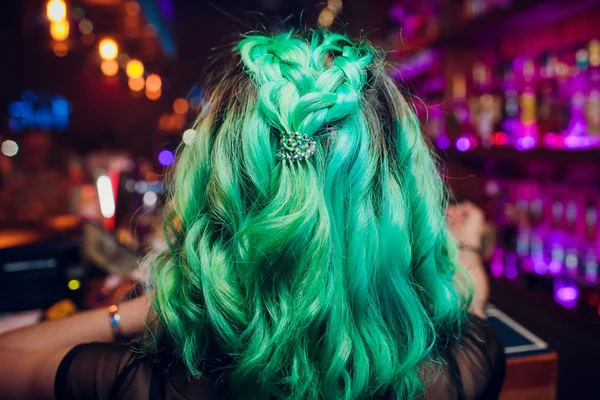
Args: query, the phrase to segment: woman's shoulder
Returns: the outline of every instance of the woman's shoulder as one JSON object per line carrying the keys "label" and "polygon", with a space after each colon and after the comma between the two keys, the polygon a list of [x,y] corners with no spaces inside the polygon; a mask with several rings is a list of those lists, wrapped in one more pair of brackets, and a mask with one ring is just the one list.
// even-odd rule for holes
{"label": "woman's shoulder", "polygon": [[109,343],[87,343],[76,346],[68,352],[59,365],[55,380],[55,394],[57,399],[107,399],[116,397],[115,388],[138,381],[141,376],[146,375],[151,368],[148,362],[141,357],[137,357],[133,348],[129,345]]}
{"label": "woman's shoulder", "polygon": [[505,359],[504,348],[494,328],[489,321],[472,316],[465,324],[459,341],[453,346],[450,354],[456,364],[456,368],[464,390],[465,398],[470,399],[481,398],[490,399],[498,397],[504,380],[505,368]]}
{"label": "woman's shoulder", "polygon": [[437,361],[432,367],[427,369],[425,374],[426,394],[425,398],[429,399],[460,400],[483,399],[497,399],[499,395],[504,379],[505,360],[503,347],[492,325],[487,321],[476,317],[470,316],[463,326],[459,337],[440,338]]}
{"label": "woman's shoulder", "polygon": [[176,358],[160,353],[154,356],[147,356],[136,343],[131,345],[108,343],[90,343],[76,346],[65,356],[59,367],[55,381],[55,393],[57,399],[140,399],[163,398],[212,400],[224,398],[217,395],[215,383],[209,377],[194,379],[190,378],[184,367],[172,361]]}

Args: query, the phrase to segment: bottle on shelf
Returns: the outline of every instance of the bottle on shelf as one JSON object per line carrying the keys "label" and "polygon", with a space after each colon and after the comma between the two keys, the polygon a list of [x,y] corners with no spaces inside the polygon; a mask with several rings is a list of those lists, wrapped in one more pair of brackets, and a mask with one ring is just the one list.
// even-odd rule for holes
{"label": "bottle on shelf", "polygon": [[531,232],[528,215],[528,204],[527,200],[523,198],[519,198],[516,203],[516,209],[518,221],[518,230],[516,247],[516,251],[519,257],[523,258],[529,255],[530,247]]}
{"label": "bottle on shelf", "polygon": [[517,72],[521,77],[519,99],[520,109],[518,138],[515,144],[516,148],[521,151],[531,149],[537,146],[538,142],[537,110],[536,101],[536,82],[535,65],[533,59],[524,59],[526,60],[517,59],[515,65]]}
{"label": "bottle on shelf", "polygon": [[529,218],[531,222],[530,253],[532,268],[535,273],[540,275],[544,275],[548,272],[548,268],[544,254],[544,245],[543,216],[544,206],[542,198],[538,196],[530,203],[529,212]]}
{"label": "bottle on shelf", "polygon": [[565,247],[564,245],[565,237],[562,226],[564,215],[564,203],[560,197],[556,197],[552,202],[551,215],[551,225],[550,232],[547,243],[547,250],[548,258],[550,261],[548,265],[549,271],[552,275],[560,275],[563,271],[565,260]]}
{"label": "bottle on shelf", "polygon": [[588,85],[588,53],[587,49],[579,49],[576,53],[576,63],[570,78],[570,117],[567,130],[567,134],[565,138],[565,147],[572,149],[579,149],[588,147],[585,137],[588,131],[586,116],[586,92]]}
{"label": "bottle on shelf", "polygon": [[567,232],[565,240],[565,271],[568,276],[576,278],[579,274],[580,266],[580,262],[579,239],[577,235],[577,231],[576,226],[578,214],[578,206],[575,200],[571,200],[567,202],[565,214],[565,219]]}
{"label": "bottle on shelf", "polygon": [[538,127],[540,138],[540,142],[549,147],[556,147],[559,141],[557,133],[560,131],[557,121],[557,117],[554,112],[556,99],[558,97],[556,76],[558,60],[555,56],[549,53],[542,54],[539,71],[539,83],[537,89],[538,103],[537,101]]}
{"label": "bottle on shelf", "polygon": [[503,118],[502,127],[506,136],[506,144],[514,144],[517,136],[518,128],[519,101],[518,96],[517,84],[514,71],[511,64],[510,64],[504,68],[503,79],[503,85],[502,83],[504,101],[503,112]]}
{"label": "bottle on shelf", "polygon": [[592,146],[596,147],[600,146],[600,40],[591,40],[588,46],[589,54],[589,93],[586,104],[586,116],[588,132]]}
{"label": "bottle on shelf", "polygon": [[498,111],[499,99],[494,94],[492,90],[492,82],[490,68],[482,62],[476,62],[473,67],[472,75],[473,85],[473,94],[470,99],[469,103],[471,112],[471,120],[476,129],[479,139],[483,148],[491,148],[493,144],[493,136],[495,124],[499,119],[500,112]]}
{"label": "bottle on shelf", "polygon": [[556,137],[557,141],[553,147],[561,148],[565,148],[565,137],[567,134],[570,118],[571,96],[569,81],[570,71],[568,64],[561,60],[559,60],[557,65],[556,76],[556,89],[557,95],[554,99],[552,112],[555,123]]}
{"label": "bottle on shelf", "polygon": [[458,151],[463,152],[476,148],[478,144],[476,136],[470,121],[467,99],[466,79],[463,74],[456,74],[453,79],[452,89],[453,97],[453,111],[452,115],[453,123],[449,128],[454,137],[456,137],[455,146]]}
{"label": "bottle on shelf", "polygon": [[500,249],[494,255],[491,273],[495,276],[499,276],[503,274],[506,279],[512,280],[518,277],[519,258],[517,252],[517,245],[519,233],[519,217],[517,212],[515,203],[512,199],[514,198],[516,190],[513,184],[507,182],[506,186],[506,195],[504,198],[502,215],[498,222],[501,228],[499,240]]}
{"label": "bottle on shelf", "polygon": [[596,226],[598,218],[598,210],[594,201],[589,201],[586,206],[585,217],[586,232],[584,266],[584,279],[590,283],[598,283],[598,274],[597,239],[597,235]]}

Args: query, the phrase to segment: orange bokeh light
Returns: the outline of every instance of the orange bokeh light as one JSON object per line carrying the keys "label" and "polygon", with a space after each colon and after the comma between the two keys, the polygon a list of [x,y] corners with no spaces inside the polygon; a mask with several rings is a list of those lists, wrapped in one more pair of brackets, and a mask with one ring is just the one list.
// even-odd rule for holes
{"label": "orange bokeh light", "polygon": [[160,77],[156,74],[150,74],[146,79],[146,90],[150,92],[159,92],[161,89],[162,85],[162,81]]}
{"label": "orange bokeh light", "polygon": [[135,92],[138,92],[144,89],[145,82],[143,78],[139,77],[140,78],[130,78],[128,81],[128,85],[131,90]]}
{"label": "orange bokeh light", "polygon": [[57,22],[52,22],[50,26],[50,34],[53,39],[57,41],[63,41],[67,39],[69,35],[70,27],[69,22],[65,20]]}
{"label": "orange bokeh light", "polygon": [[125,4],[125,9],[127,14],[133,16],[137,15],[140,13],[141,9],[140,5],[135,1],[127,1]]}
{"label": "orange bokeh light", "polygon": [[119,66],[118,68],[118,63],[114,60],[103,60],[101,64],[101,70],[103,74],[110,77],[115,76],[118,72]]}
{"label": "orange bokeh light", "polygon": [[54,53],[57,57],[63,57],[67,55],[69,50],[68,46],[64,43],[60,42],[56,43],[53,43],[52,48],[52,49]]}
{"label": "orange bokeh light", "polygon": [[189,109],[189,105],[186,99],[180,98],[179,98],[174,101],[173,106],[173,110],[176,114],[180,114],[182,115],[187,113]]}
{"label": "orange bokeh light", "polygon": [[158,100],[162,94],[160,90],[156,91],[152,91],[146,90],[146,92],[145,93],[147,98],[151,100]]}

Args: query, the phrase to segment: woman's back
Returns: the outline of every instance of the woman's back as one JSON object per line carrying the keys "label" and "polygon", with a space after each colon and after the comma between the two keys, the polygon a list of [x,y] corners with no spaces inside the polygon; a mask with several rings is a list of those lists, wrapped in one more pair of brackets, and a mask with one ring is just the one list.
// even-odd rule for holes
{"label": "woman's back", "polygon": [[[245,397],[234,397],[229,393],[225,372],[231,360],[219,354],[214,348],[208,354],[212,358],[201,379],[190,379],[183,365],[174,365],[170,354],[163,354],[153,359],[133,352],[129,345],[94,343],[77,346],[62,362],[56,380],[57,399],[86,399],[90,400],[113,399],[181,399],[210,400],[241,399]],[[466,323],[464,333],[460,343],[449,342],[446,348],[440,348],[438,361],[441,371],[434,368],[423,368],[427,392],[420,397],[429,400],[450,400],[497,399],[504,379],[505,363],[503,349],[491,326],[484,321],[475,318]],[[376,397],[380,399],[394,399],[391,394]]]}

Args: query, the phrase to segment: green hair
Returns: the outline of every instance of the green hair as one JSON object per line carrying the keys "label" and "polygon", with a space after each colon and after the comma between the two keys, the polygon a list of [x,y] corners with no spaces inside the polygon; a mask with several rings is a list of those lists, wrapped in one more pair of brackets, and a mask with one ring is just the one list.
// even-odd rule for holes
{"label": "green hair", "polygon": [[[445,227],[446,191],[412,108],[385,72],[383,57],[369,43],[352,41],[344,35],[324,31],[290,32],[275,35],[255,34],[245,35],[234,49],[230,67],[225,66],[207,101],[207,107],[197,122],[195,140],[180,151],[170,198],[171,209],[163,225],[171,248],[155,258],[151,270],[159,336],[169,343],[192,377],[204,376],[211,345],[227,358],[227,384],[230,392],[243,399],[357,399],[387,394],[403,400],[421,395],[426,384],[423,367],[438,364],[438,348],[459,337],[471,296],[468,275],[456,262],[456,248]],[[277,160],[280,135],[286,132],[300,132],[317,141],[316,153],[306,161]]]}

